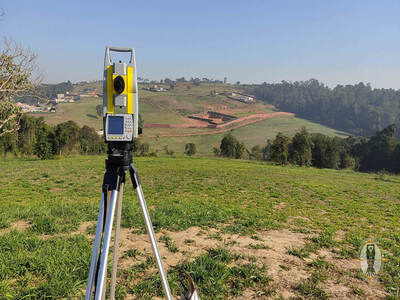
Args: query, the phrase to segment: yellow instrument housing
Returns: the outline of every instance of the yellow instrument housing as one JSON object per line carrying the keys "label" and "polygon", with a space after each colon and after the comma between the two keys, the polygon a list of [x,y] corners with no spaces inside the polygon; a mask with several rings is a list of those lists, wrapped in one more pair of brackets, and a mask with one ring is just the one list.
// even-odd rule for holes
{"label": "yellow instrument housing", "polygon": [[[115,112],[114,97],[116,95],[127,95],[127,114],[134,114],[133,105],[134,81],[134,72],[133,67],[128,66],[127,69],[126,75],[119,75],[113,73],[113,65],[109,65],[107,68],[107,90],[106,88],[107,94],[107,113],[113,114]],[[125,85],[123,92],[119,94],[115,91],[113,82],[118,75],[124,79]]]}

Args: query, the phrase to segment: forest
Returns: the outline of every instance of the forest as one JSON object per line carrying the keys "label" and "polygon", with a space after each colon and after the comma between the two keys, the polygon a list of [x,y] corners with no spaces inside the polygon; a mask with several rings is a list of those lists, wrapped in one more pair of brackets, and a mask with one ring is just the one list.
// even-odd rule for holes
{"label": "forest", "polygon": [[260,85],[247,85],[243,86],[247,92],[254,95],[267,103],[272,104],[281,110],[295,113],[299,117],[340,130],[348,132],[356,136],[369,137],[373,135],[378,131],[392,124],[400,125],[400,91],[392,89],[374,89],[368,84],[361,83],[354,85],[338,85],[334,88],[330,88],[317,80],[311,79],[306,81],[289,82],[285,81],[275,84],[264,83]]}
{"label": "forest", "polygon": [[392,124],[382,130],[377,132],[370,139],[351,136],[345,139],[337,137],[332,137],[318,133],[314,134],[310,134],[304,127],[292,137],[279,133],[276,136],[274,140],[267,140],[266,145],[262,146],[257,145],[250,149],[246,149],[245,145],[239,141],[230,133],[224,136],[222,140],[219,148],[214,148],[214,155],[233,158],[245,158],[268,161],[282,165],[290,164],[299,166],[310,167],[336,169],[349,169],[366,172],[376,172],[385,171],[395,173],[400,173],[400,145],[399,141],[396,137],[396,125]]}

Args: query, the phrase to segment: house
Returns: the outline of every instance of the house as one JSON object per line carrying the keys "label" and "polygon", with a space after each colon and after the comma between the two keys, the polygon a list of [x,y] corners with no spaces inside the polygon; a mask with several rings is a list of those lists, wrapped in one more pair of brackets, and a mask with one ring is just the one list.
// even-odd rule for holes
{"label": "house", "polygon": [[154,85],[148,88],[144,88],[147,90],[155,92],[163,92],[167,91],[167,89],[157,85]]}
{"label": "house", "polygon": [[67,92],[65,96],[65,102],[67,102],[71,103],[75,102],[75,101],[80,99],[80,95],[78,94]]}
{"label": "house", "polygon": [[241,94],[236,92],[232,92],[230,93],[226,93],[226,96],[234,100],[240,101],[244,103],[255,103],[255,97],[251,95]]}
{"label": "house", "polygon": [[96,90],[92,90],[94,91],[87,92],[83,94],[80,94],[80,97],[85,98],[99,98],[99,94]]}
{"label": "house", "polygon": [[64,99],[66,98],[56,98],[52,100],[52,102],[57,104],[60,103],[67,101]]}
{"label": "house", "polygon": [[22,112],[40,112],[44,110],[42,107],[38,106],[29,105],[25,103],[17,102],[16,105],[17,106],[21,108]]}

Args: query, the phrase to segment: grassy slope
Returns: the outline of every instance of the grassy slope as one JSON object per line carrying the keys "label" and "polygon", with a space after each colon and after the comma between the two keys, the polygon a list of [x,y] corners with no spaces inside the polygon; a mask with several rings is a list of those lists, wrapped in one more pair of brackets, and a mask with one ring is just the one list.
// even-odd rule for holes
{"label": "grassy slope", "polygon": [[[166,123],[175,124],[184,123],[187,116],[191,114],[204,112],[210,109],[220,110],[224,107],[235,110],[234,114],[240,117],[254,113],[275,111],[274,107],[260,103],[250,105],[231,100],[224,96],[218,95],[214,97],[210,96],[211,91],[221,92],[234,90],[234,86],[219,84],[203,84],[196,86],[186,83],[179,83],[172,92],[155,93],[140,89],[140,111],[146,123]],[[235,135],[250,148],[256,144],[264,145],[267,139],[272,138],[279,132],[283,132],[292,135],[304,125],[312,132],[320,132],[331,136],[336,135],[342,136],[345,134],[323,126],[297,118],[279,117],[243,127],[234,131]],[[146,128],[142,137],[145,142],[149,142],[152,150],[161,150],[166,145],[177,153],[183,153],[185,144],[189,142],[194,142],[199,152],[206,155],[212,154],[212,148],[218,145],[224,134],[184,137],[162,137],[158,139],[150,138],[160,134],[178,134],[202,131],[212,131],[208,129],[172,128],[174,129]],[[80,125],[88,125],[98,130],[102,129],[102,120],[96,116],[96,105],[101,104],[101,99],[95,98],[89,99],[85,98],[75,103],[58,104],[58,113],[34,114],[38,116],[43,115],[50,124],[56,124],[70,120],[74,120]],[[80,91],[86,87],[101,89],[100,82],[76,86],[76,91]]]}
{"label": "grassy slope", "polygon": [[75,121],[79,126],[87,125],[96,129],[96,130],[100,130],[102,127],[102,118],[97,116],[96,109],[96,105],[102,104],[102,98],[83,98],[75,103],[61,103],[57,105],[57,113],[42,113],[44,114],[36,113],[31,115],[36,116],[43,116],[48,123],[54,125],[71,120]]}
{"label": "grassy slope", "polygon": [[[257,162],[207,158],[135,158],[139,170],[153,221],[156,230],[166,229],[177,231],[198,225],[206,229],[212,227],[227,233],[253,234],[260,230],[283,228],[303,232],[322,233],[304,249],[291,250],[294,255],[303,256],[319,247],[334,249],[337,256],[343,258],[356,257],[358,248],[363,240],[372,232],[379,239],[389,260],[386,264],[384,273],[380,278],[390,292],[395,293],[400,283],[400,234],[398,230],[400,223],[400,178],[396,176],[379,176],[375,174],[363,174],[350,171],[321,170],[312,168],[282,167]],[[22,219],[29,222],[34,226],[21,233],[14,231],[0,235],[0,294],[16,298],[28,295],[38,298],[51,295],[56,298],[77,295],[85,285],[90,254],[90,242],[85,234],[69,236],[82,222],[96,220],[102,176],[104,169],[104,156],[82,157],[46,161],[32,160],[6,160],[0,161],[0,221],[0,228],[7,228],[11,223]],[[224,280],[228,281],[233,271],[228,264],[232,262],[227,253],[198,258],[199,262],[215,263],[220,271],[208,272],[203,269],[204,277],[199,286],[203,292],[215,284],[213,276],[224,271],[227,275]],[[126,227],[143,230],[142,218],[136,201],[125,201],[122,224]],[[129,280],[123,282],[121,289],[144,297],[142,293],[155,291],[156,277],[132,287]],[[214,299],[226,299],[229,291],[224,291],[222,286],[213,292]],[[339,229],[344,235],[344,240],[338,244],[331,238]],[[253,273],[260,277],[260,282],[267,282],[258,269],[251,267]],[[126,199],[133,199],[134,194],[129,186],[125,192]],[[192,269],[194,265],[183,265],[179,268]],[[140,267],[146,268],[153,263],[149,262]],[[43,239],[42,234],[49,234],[50,238]],[[284,209],[275,209],[284,202]],[[218,261],[207,261],[218,257]]]}
{"label": "grassy slope", "polygon": [[[246,147],[250,149],[253,145],[258,145],[265,146],[267,139],[273,139],[279,131],[280,132],[293,136],[304,125],[311,133],[322,133],[331,136],[336,135],[341,136],[345,136],[345,133],[331,129],[309,121],[297,118],[282,116],[262,121],[242,127],[233,130],[233,135],[245,143]],[[142,141],[149,142],[152,150],[162,150],[165,145],[168,145],[169,149],[173,150],[177,153],[182,153],[184,150],[185,144],[190,142],[195,143],[198,154],[205,155],[209,155],[212,151],[213,147],[219,147],[221,140],[226,133],[219,133],[221,134],[180,137],[160,137],[156,139],[147,139],[145,136]]]}

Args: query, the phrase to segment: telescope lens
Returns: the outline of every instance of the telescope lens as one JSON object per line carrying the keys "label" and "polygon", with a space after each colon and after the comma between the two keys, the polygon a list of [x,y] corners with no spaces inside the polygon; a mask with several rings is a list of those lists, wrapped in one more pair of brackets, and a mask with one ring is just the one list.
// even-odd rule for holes
{"label": "telescope lens", "polygon": [[120,94],[124,91],[125,85],[124,79],[120,76],[117,76],[114,80],[114,90],[119,94]]}

